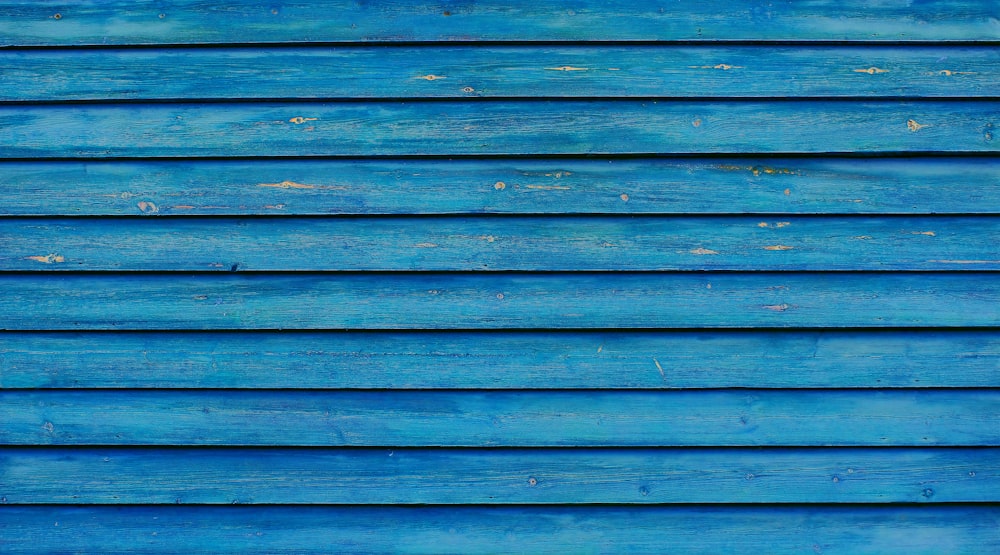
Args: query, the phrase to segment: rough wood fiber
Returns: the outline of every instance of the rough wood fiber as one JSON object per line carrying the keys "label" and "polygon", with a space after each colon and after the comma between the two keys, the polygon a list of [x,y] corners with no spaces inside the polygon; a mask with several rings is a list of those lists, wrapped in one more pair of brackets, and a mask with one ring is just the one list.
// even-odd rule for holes
{"label": "rough wood fiber", "polygon": [[0,101],[233,99],[440,98],[498,97],[855,97],[996,97],[996,84],[1000,79],[1000,57],[995,47],[798,47],[782,46],[707,47],[658,45],[654,46],[499,46],[351,47],[110,50],[0,51]]}
{"label": "rough wood fiber", "polygon": [[245,553],[249,552],[312,553],[344,552],[457,554],[511,552],[554,553],[662,552],[665,547],[678,552],[704,554],[752,552],[752,547],[766,545],[768,553],[787,554],[813,552],[855,554],[919,554],[997,552],[1000,548],[1000,509],[992,506],[918,506],[914,507],[668,507],[461,507],[320,507],[316,506],[138,507],[0,507],[0,534],[8,554],[63,550],[68,544],[83,552],[118,553]]}
{"label": "rough wood fiber", "polygon": [[615,392],[573,391],[498,392],[442,391],[417,392],[127,391],[92,391],[0,392],[0,444],[15,445],[415,446],[482,447],[505,446],[617,447],[638,446],[965,446],[994,445],[1000,442],[1000,390],[847,391],[723,391]]}
{"label": "rough wood fiber", "polygon": [[571,2],[527,0],[474,2],[447,0],[428,4],[399,1],[338,3],[333,10],[329,3],[314,0],[274,3],[237,1],[175,0],[148,5],[118,0],[82,0],[71,5],[27,0],[6,1],[0,20],[0,45],[65,45],[413,41],[659,41],[663,40],[708,41],[732,40],[997,41],[1000,37],[995,3],[990,0],[951,0],[929,3],[826,0],[804,3],[765,3],[749,0],[679,4],[674,2],[577,0]]}
{"label": "rough wood fiber", "polygon": [[820,271],[1000,269],[1000,217],[932,217],[916,218],[824,217],[776,219],[756,217],[555,217],[452,218],[430,221],[426,218],[268,219],[169,219],[93,220],[41,219],[0,220],[0,241],[6,252],[0,255],[0,270],[41,271],[275,271],[665,271],[739,270],[744,271],[805,270]]}
{"label": "rough wood fiber", "polygon": [[281,156],[405,156],[646,154],[871,153],[925,152],[976,153],[1000,151],[1000,140],[993,141],[1000,122],[1000,103],[989,101],[944,102],[940,101],[745,101],[597,100],[453,101],[433,102],[251,103],[0,106],[0,158],[59,158]]}
{"label": "rough wood fiber", "polygon": [[268,329],[447,329],[578,328],[909,327],[994,327],[1000,325],[1000,284],[991,273],[764,273],[672,274],[668,273],[576,274],[343,274],[271,275],[230,273],[220,275],[119,274],[103,275],[0,274],[0,287],[6,294],[7,311],[0,320],[0,330]]}
{"label": "rough wood fiber", "polygon": [[9,193],[0,204],[0,215],[302,215],[347,214],[458,214],[481,213],[563,214],[613,213],[620,214],[895,214],[1000,213],[1000,162],[995,158],[908,158],[694,159],[518,160],[330,160],[174,161],[0,162],[0,186]]}
{"label": "rough wood fiber", "polygon": [[0,495],[12,504],[427,504],[752,503],[925,503],[992,502],[1000,493],[1000,454],[996,448],[648,449],[299,449],[95,447],[91,448],[0,447]]}
{"label": "rough wood fiber", "polygon": [[29,388],[316,389],[513,389],[542,390],[552,388],[594,389],[777,388],[899,388],[1000,387],[1000,333],[993,330],[971,331],[921,329],[901,331],[712,331],[618,332],[613,331],[345,332],[57,332],[0,332],[0,387],[7,389]]}

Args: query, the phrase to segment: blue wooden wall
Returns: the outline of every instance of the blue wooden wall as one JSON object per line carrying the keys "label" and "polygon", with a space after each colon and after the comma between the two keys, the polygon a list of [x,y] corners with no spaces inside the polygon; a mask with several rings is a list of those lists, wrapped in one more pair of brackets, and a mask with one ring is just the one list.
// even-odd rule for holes
{"label": "blue wooden wall", "polygon": [[405,2],[7,1],[0,2],[0,512],[0,552],[32,552],[357,552],[998,553],[1000,548],[1000,106],[1000,4],[993,0],[901,1],[550,2],[546,0]]}

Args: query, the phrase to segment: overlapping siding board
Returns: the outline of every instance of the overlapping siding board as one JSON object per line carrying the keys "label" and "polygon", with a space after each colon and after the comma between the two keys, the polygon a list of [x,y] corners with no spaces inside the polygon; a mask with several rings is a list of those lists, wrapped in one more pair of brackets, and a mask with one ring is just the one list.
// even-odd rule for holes
{"label": "overlapping siding board", "polygon": [[1000,7],[995,1],[458,2],[0,1],[0,552],[361,552],[1000,553],[1000,253]]}

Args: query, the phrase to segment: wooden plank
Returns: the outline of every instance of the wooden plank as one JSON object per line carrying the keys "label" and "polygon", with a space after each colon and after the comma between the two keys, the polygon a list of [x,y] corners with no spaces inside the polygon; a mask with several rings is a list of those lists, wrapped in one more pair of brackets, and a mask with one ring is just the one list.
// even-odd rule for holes
{"label": "wooden plank", "polygon": [[60,551],[70,545],[82,552],[133,553],[139,548],[145,553],[349,552],[384,553],[492,553],[501,552],[562,553],[659,552],[666,546],[681,553],[756,553],[765,544],[769,553],[800,553],[818,550],[825,553],[880,553],[913,554],[997,552],[1000,548],[1000,509],[993,506],[929,505],[918,507],[841,507],[833,506],[781,507],[699,507],[675,506],[611,507],[443,507],[199,506],[58,507],[0,506],[0,538],[7,553],[36,553]]}
{"label": "wooden plank", "polygon": [[469,447],[786,446],[1000,446],[1000,390],[786,391],[543,391],[526,392],[386,391],[55,391],[0,392],[0,445],[201,445],[374,447],[378,446]]}
{"label": "wooden plank", "polygon": [[0,220],[0,243],[6,246],[0,258],[0,271],[102,271],[117,270],[172,271],[579,271],[824,270],[1000,270],[1000,217],[931,217],[915,218],[827,217],[772,219],[757,217],[544,217],[413,218],[263,219],[30,219]]}
{"label": "wooden plank", "polygon": [[997,152],[1000,142],[992,139],[999,123],[997,102],[789,101],[551,101],[475,101],[336,103],[65,105],[0,105],[0,158],[67,158],[251,156],[552,155],[613,154],[936,152]]}
{"label": "wooden plank", "polygon": [[18,330],[101,329],[469,329],[540,328],[835,327],[992,327],[1000,324],[1000,289],[993,273],[854,273],[839,275],[805,273],[635,274],[347,274],[269,275],[228,273],[223,275],[145,274],[99,275],[0,275],[7,309],[0,319],[0,329]]}
{"label": "wooden plank", "polygon": [[781,214],[909,214],[1000,213],[1000,160],[970,157],[958,160],[931,158],[674,159],[544,160],[391,160],[379,161],[337,160],[6,162],[0,162],[0,188],[7,192],[0,206],[0,215],[248,215],[533,213],[706,214],[730,213]]}
{"label": "wooden plank", "polygon": [[960,41],[1000,39],[994,3],[989,0],[950,0],[930,4],[890,3],[873,4],[863,0],[811,2],[807,4],[761,4],[746,0],[664,7],[654,2],[579,0],[570,3],[521,0],[471,3],[451,0],[430,5],[395,2],[344,4],[331,11],[327,4],[315,0],[273,5],[238,1],[175,0],[144,6],[121,0],[82,0],[70,5],[14,0],[6,2],[0,18],[0,45],[69,45],[305,42],[458,41],[692,40],[825,40],[904,41],[923,40]]}
{"label": "wooden plank", "polygon": [[133,332],[0,332],[0,388],[71,388],[376,389],[561,389],[780,388],[1000,387],[1000,333],[994,330],[972,331],[924,330],[892,331],[719,331],[621,332],[574,331],[505,332],[194,332],[161,333]]}
{"label": "wooden plank", "polygon": [[909,47],[669,46],[488,46],[356,47],[94,50],[0,51],[0,101],[100,101],[114,99],[334,99],[338,98],[599,97],[993,97],[1000,77],[1000,58],[995,47]]}
{"label": "wooden plank", "polygon": [[664,449],[428,449],[260,449],[238,448],[83,448],[19,447],[0,449],[0,496],[11,504],[400,504],[775,503],[913,503],[996,502],[1000,497],[1000,452],[995,448]]}

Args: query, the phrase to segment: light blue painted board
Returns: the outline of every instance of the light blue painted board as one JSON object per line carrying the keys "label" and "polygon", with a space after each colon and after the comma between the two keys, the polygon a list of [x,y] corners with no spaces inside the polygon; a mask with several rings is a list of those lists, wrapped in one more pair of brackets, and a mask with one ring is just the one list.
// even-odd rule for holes
{"label": "light blue painted board", "polygon": [[223,275],[114,274],[110,275],[0,274],[0,286],[5,292],[6,311],[0,320],[0,329],[16,330],[239,329],[426,329],[580,328],[799,327],[994,327],[1000,324],[1000,284],[993,273],[831,273],[599,274],[345,274],[269,275],[230,273]]}
{"label": "light blue painted board", "polygon": [[52,158],[286,156],[407,156],[764,153],[915,153],[928,152],[979,153],[1000,151],[1000,141],[993,141],[1000,121],[1000,104],[990,101],[862,101],[600,101],[525,101],[358,102],[324,103],[72,105],[0,105],[0,158]]}
{"label": "light blue painted board", "polygon": [[1000,163],[994,158],[934,158],[662,159],[550,160],[307,160],[82,162],[0,162],[0,188],[9,192],[0,206],[0,215],[243,215],[535,213],[698,214],[741,213],[772,214],[1000,213]]}
{"label": "light blue painted board", "polygon": [[1000,217],[934,217],[912,218],[833,217],[788,218],[734,217],[542,217],[427,218],[423,217],[311,219],[32,219],[0,220],[0,271],[353,271],[691,271],[714,270],[767,271],[784,270],[803,271],[1000,269]]}
{"label": "light blue painted board", "polygon": [[81,552],[120,553],[246,553],[250,552],[311,553],[348,552],[385,553],[474,553],[519,552],[542,553],[677,552],[713,555],[720,553],[758,553],[764,544],[768,553],[900,554],[983,553],[1000,551],[1000,509],[994,506],[754,507],[389,507],[239,506],[217,507],[130,506],[62,507],[0,506],[0,539],[7,553],[43,553],[65,550],[69,545]]}
{"label": "light blue painted board", "polygon": [[996,96],[996,83],[1000,81],[1000,56],[994,47],[753,46],[731,47],[705,46],[483,46],[260,48],[0,51],[0,101],[37,101],[135,99],[317,99],[348,98],[591,97],[967,97]]}
{"label": "light blue painted board", "polygon": [[198,448],[76,448],[22,447],[0,449],[0,498],[9,504],[568,504],[749,503],[926,503],[993,502],[1000,498],[1000,453],[996,448],[652,449],[301,449]]}
{"label": "light blue painted board", "polygon": [[140,445],[353,446],[488,447],[767,446],[1000,446],[1000,389],[977,390],[865,391],[776,391],[750,390],[646,392],[569,391],[499,392],[443,391],[284,392],[266,391],[92,391],[0,392],[0,445]]}
{"label": "light blue painted board", "polygon": [[376,389],[540,389],[551,388],[582,389],[767,388],[847,388],[1000,387],[1000,333],[994,330],[962,331],[929,329],[901,331],[724,331],[606,332],[599,331],[357,332],[83,332],[0,332],[0,388],[69,388]]}
{"label": "light blue painted board", "polygon": [[1000,39],[995,3],[989,0],[952,0],[929,3],[822,0],[818,2],[764,4],[750,0],[682,4],[642,1],[575,0],[570,2],[516,0],[476,2],[449,0],[432,4],[395,1],[371,3],[339,3],[334,11],[327,2],[310,1],[265,3],[242,1],[173,0],[147,5],[118,0],[82,0],[71,4],[13,0],[5,2],[0,17],[0,45],[67,45],[301,42],[453,41],[707,40],[774,40],[955,41]]}

